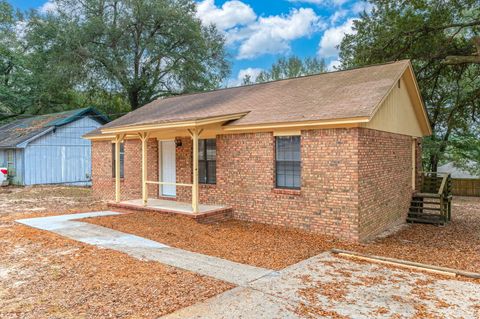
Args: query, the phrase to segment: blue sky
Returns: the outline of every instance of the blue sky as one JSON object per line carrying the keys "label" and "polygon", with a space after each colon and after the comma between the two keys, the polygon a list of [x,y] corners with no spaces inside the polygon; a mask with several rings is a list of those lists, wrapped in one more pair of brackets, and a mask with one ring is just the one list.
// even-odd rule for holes
{"label": "blue sky", "polygon": [[[211,0],[198,0],[197,5],[197,14],[204,24],[214,23],[227,39],[227,47],[232,65],[232,74],[225,85],[237,85],[246,73],[254,78],[258,72],[269,67],[276,59],[282,56],[295,55],[302,57],[311,56],[318,56],[324,58],[332,70],[338,61],[338,53],[336,47],[340,42],[344,34],[353,32],[352,27],[352,20],[358,17],[361,11],[369,9],[369,5],[361,0]],[[23,10],[34,8],[43,11],[53,10],[55,5],[45,0],[9,0],[16,7]]]}

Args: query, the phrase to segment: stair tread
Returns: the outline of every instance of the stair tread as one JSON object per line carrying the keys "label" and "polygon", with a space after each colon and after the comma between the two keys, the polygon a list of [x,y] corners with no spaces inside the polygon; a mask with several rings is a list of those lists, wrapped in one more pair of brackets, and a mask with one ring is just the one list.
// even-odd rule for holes
{"label": "stair tread", "polygon": [[417,200],[412,200],[411,203],[427,204],[433,204],[437,205],[440,204],[440,201],[432,201],[434,202],[429,201]]}
{"label": "stair tread", "polygon": [[441,208],[431,207],[425,207],[411,206],[410,209],[411,210],[413,209],[418,211],[419,210],[430,210],[439,211],[443,210]]}
{"label": "stair tread", "polygon": [[442,224],[442,225],[446,223],[444,220],[439,220],[441,219],[436,220],[428,219],[414,218],[410,218],[406,220],[409,222],[414,222],[430,224]]}
{"label": "stair tread", "polygon": [[419,192],[421,193],[416,193],[412,196],[415,197],[422,197],[439,198],[440,196],[440,194],[434,193],[423,193]]}

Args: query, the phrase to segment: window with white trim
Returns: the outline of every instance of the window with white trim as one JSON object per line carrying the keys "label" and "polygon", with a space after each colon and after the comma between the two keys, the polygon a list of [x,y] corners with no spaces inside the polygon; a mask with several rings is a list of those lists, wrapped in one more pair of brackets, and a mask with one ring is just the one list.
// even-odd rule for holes
{"label": "window with white trim", "polygon": [[216,184],[216,139],[200,139],[199,142],[199,177],[199,183],[204,184]]}
{"label": "window with white trim", "polygon": [[301,185],[301,159],[300,140],[300,136],[276,136],[276,188],[296,189],[300,189]]}

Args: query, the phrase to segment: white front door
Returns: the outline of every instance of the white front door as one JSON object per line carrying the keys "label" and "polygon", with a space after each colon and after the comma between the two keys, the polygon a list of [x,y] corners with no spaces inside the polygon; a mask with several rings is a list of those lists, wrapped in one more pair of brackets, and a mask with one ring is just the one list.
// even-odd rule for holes
{"label": "white front door", "polygon": [[[162,182],[176,183],[176,164],[175,145],[174,141],[159,141],[160,157],[161,167],[160,178]],[[176,196],[176,185],[161,185],[160,190],[161,196]]]}

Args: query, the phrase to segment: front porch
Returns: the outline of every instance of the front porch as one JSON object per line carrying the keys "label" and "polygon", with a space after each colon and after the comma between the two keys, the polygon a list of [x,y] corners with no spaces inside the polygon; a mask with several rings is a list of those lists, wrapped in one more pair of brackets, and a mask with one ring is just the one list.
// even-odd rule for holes
{"label": "front porch", "polygon": [[111,207],[133,210],[140,211],[152,211],[156,212],[186,216],[199,222],[208,223],[216,222],[229,219],[232,217],[232,208],[224,206],[199,204],[198,207],[198,212],[194,212],[192,205],[189,203],[180,202],[172,200],[166,200],[151,198],[149,198],[145,206],[143,199],[137,199],[118,202],[110,202],[107,204]]}
{"label": "front porch", "polygon": [[[114,144],[114,161],[115,201],[108,204],[113,207],[145,211],[154,211],[172,214],[177,214],[200,220],[223,219],[231,218],[232,208],[218,205],[207,205],[199,203],[199,139],[213,139],[222,132],[222,125],[226,122],[241,118],[246,113],[241,113],[207,118],[176,122],[120,127],[113,129],[102,129],[112,140]],[[128,200],[121,200],[121,171],[121,144],[130,139],[138,139],[141,143],[141,189],[142,199],[129,196]],[[183,147],[191,147],[191,158],[187,160],[191,168],[190,174],[185,174],[178,178],[176,170],[176,150]],[[158,144],[158,155],[156,160],[149,155],[148,146],[149,140],[156,140]],[[149,161],[158,161],[154,166],[158,172],[158,176],[154,178],[149,173]],[[177,188],[186,188],[192,190],[189,196],[183,190],[180,197],[177,193]],[[191,143],[186,146],[181,146],[184,138],[191,138]],[[154,187],[158,190],[157,195],[153,195],[149,187]],[[163,197],[171,197],[176,200],[164,200]],[[190,199],[190,203],[182,202]],[[202,155],[207,156],[205,151]]]}

